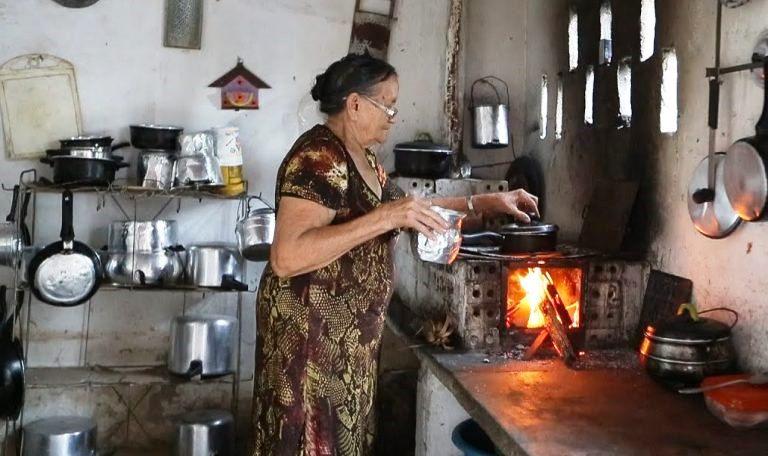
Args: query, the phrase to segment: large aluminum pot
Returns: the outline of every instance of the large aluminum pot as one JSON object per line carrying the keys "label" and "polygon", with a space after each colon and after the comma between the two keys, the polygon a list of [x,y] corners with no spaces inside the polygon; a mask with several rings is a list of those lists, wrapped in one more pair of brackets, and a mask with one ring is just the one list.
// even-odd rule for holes
{"label": "large aluminum pot", "polygon": [[94,421],[90,418],[74,416],[61,416],[42,419],[28,424],[22,429],[22,456],[93,456],[97,454],[96,447],[96,441],[97,427]]}
{"label": "large aluminum pot", "polygon": [[168,370],[174,374],[190,378],[196,376],[209,377],[225,375],[234,372],[237,338],[237,320],[233,317],[217,315],[183,315],[175,318],[171,324],[171,345],[169,353]]}
{"label": "large aluminum pot", "polygon": [[[492,76],[488,76],[477,80],[472,84],[471,91],[471,102],[470,106],[473,116],[473,147],[482,149],[501,148],[509,146],[509,130],[508,126],[509,108],[509,90],[507,84],[501,79]],[[475,100],[475,85],[482,82],[490,86],[494,91],[496,98],[495,103],[484,103],[478,104]],[[498,81],[505,86],[507,97],[506,104],[502,103],[501,97],[496,87],[491,81]]]}
{"label": "large aluminum pot", "polygon": [[172,285],[178,283],[184,272],[183,257],[183,248],[177,244],[177,222],[172,220],[156,220],[154,221],[124,221],[114,222],[109,225],[107,259],[105,263],[105,273],[109,281],[116,285]]}
{"label": "large aluminum pot", "polygon": [[178,244],[178,229],[176,220],[155,220],[151,221],[120,221],[112,222],[108,228],[108,251],[113,252],[130,252],[134,251],[147,252],[160,252],[167,248]]}
{"label": "large aluminum pot", "polygon": [[206,287],[232,289],[246,292],[248,286],[242,283],[245,273],[245,263],[236,245],[215,243],[210,244],[195,245],[188,248],[186,275],[189,284],[198,287]]}
{"label": "large aluminum pot", "polygon": [[730,326],[712,319],[699,317],[694,307],[688,304],[683,304],[678,311],[678,315],[670,320],[649,325],[646,329],[640,349],[640,360],[650,375],[672,386],[696,385],[707,376],[730,373],[736,367],[736,358],[731,339],[731,330],[738,320],[738,315],[734,310],[722,308],[712,309],[700,313],[704,313],[713,310],[726,310],[736,315],[736,321]]}
{"label": "large aluminum pot", "polygon": [[[271,245],[273,241],[275,230],[276,218],[274,209],[258,197],[249,197],[246,202],[246,216],[238,222],[236,229],[236,234],[240,251],[244,258],[251,261],[267,261],[269,258]],[[258,199],[268,206],[267,208],[250,209],[250,202],[254,199]]]}
{"label": "large aluminum pot", "polygon": [[229,412],[222,410],[199,410],[182,415],[176,425],[176,435],[173,456],[194,456],[231,455],[235,454],[234,444],[235,438],[233,415]]}

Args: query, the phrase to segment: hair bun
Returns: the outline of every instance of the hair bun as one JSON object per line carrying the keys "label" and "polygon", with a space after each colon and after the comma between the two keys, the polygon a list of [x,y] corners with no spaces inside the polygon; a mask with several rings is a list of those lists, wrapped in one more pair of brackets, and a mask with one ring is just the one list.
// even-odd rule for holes
{"label": "hair bun", "polygon": [[324,86],[327,78],[326,73],[322,73],[316,77],[315,83],[311,90],[311,95],[314,101],[319,101],[323,98]]}

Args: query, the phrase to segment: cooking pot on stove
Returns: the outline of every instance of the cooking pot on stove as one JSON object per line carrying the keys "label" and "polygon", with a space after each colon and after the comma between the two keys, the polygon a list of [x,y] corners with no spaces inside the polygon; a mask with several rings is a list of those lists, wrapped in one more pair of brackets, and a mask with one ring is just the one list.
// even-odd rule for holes
{"label": "cooking pot on stove", "polygon": [[[738,320],[738,315],[735,311],[725,308],[715,308],[699,312],[690,304],[682,304],[679,309],[676,316],[670,320],[654,323],[647,327],[640,348],[640,360],[650,375],[675,387],[698,384],[704,377],[714,375],[729,373],[735,368],[735,354],[731,339],[731,330]],[[733,313],[735,320],[730,326],[716,320],[700,317],[698,315],[717,310],[722,310]]]}
{"label": "cooking pot on stove", "polygon": [[487,231],[463,235],[463,245],[473,245],[494,244],[499,245],[502,254],[524,254],[548,252],[555,251],[557,246],[557,234],[560,228],[556,225],[545,223],[535,220],[528,224],[519,224],[515,223],[502,226],[498,232]]}

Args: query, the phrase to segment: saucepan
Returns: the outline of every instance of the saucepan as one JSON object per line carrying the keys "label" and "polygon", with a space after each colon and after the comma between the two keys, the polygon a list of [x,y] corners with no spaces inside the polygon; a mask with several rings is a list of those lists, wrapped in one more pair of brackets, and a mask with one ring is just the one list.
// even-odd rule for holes
{"label": "saucepan", "polygon": [[22,433],[22,456],[93,456],[98,454],[96,449],[97,429],[95,421],[91,418],[75,416],[54,416],[35,421],[24,426]]}
{"label": "saucepan", "polygon": [[228,316],[218,315],[183,315],[175,318],[171,324],[171,345],[169,353],[168,368],[171,373],[189,378],[197,376],[210,377],[225,375],[233,372],[235,367],[235,350],[237,338],[237,319]]}
{"label": "saucepan", "polygon": [[465,245],[479,245],[491,243],[500,246],[501,254],[524,254],[550,252],[555,251],[557,246],[557,234],[559,229],[557,225],[545,223],[534,220],[529,225],[515,223],[502,226],[498,232],[487,231],[463,235],[463,241]]}
{"label": "saucepan", "polygon": [[186,277],[189,284],[198,287],[219,288],[242,291],[247,291],[247,285],[242,282],[245,272],[245,264],[237,246],[223,243],[213,243],[189,246],[188,251],[186,269]]}

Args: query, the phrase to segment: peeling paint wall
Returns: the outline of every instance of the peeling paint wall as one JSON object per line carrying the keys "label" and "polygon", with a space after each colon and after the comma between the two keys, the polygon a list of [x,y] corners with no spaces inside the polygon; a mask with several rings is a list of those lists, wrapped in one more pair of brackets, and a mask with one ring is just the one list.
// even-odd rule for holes
{"label": "peeling paint wall", "polygon": [[[471,31],[467,46],[467,89],[474,77],[493,72],[509,81],[513,98],[511,122],[518,150],[537,159],[544,169],[546,184],[546,219],[559,225],[564,239],[577,240],[582,227],[582,214],[599,179],[636,180],[641,184],[639,198],[632,216],[625,248],[646,250],[653,267],[694,280],[694,298],[700,309],[725,305],[739,311],[742,317],[734,332],[737,348],[744,369],[765,370],[768,364],[768,303],[764,296],[765,280],[761,272],[768,267],[765,223],[744,224],[726,240],[709,240],[695,231],[687,211],[687,186],[693,170],[707,152],[707,81],[704,76],[705,68],[714,64],[716,2],[703,0],[657,1],[657,30],[654,56],[639,64],[639,32],[640,0],[613,1],[613,65],[598,66],[600,0],[520,1],[469,2],[466,27]],[[724,150],[735,140],[752,134],[762,106],[762,92],[749,73],[724,76],[721,100],[717,150]],[[738,9],[724,9],[722,64],[727,66],[748,62],[757,38],[766,28],[767,2],[753,1]],[[679,132],[663,136],[659,131],[661,49],[675,46],[679,63]],[[538,128],[540,77],[546,72],[552,88],[558,72],[564,72],[564,137],[557,142],[551,129],[542,141]],[[632,55],[632,128],[618,128],[617,62]],[[580,65],[576,71],[568,73],[567,10],[572,5],[579,11]],[[595,65],[595,125],[584,126],[585,67]],[[489,153],[469,149],[473,164],[512,159],[510,150]],[[555,101],[554,90],[549,90],[549,125],[554,125]],[[497,176],[503,175],[504,167],[491,171]],[[716,316],[728,322],[727,314]],[[471,126],[467,124],[465,139]]]}
{"label": "peeling paint wall", "polygon": [[[308,93],[316,75],[347,52],[355,0],[225,0],[204,2],[202,50],[182,50],[163,47],[164,2],[153,0],[102,0],[85,9],[67,9],[50,0],[0,0],[0,63],[25,53],[50,53],[74,63],[85,133],[106,133],[123,141],[128,138],[128,124],[144,122],[181,125],[189,132],[220,125],[239,126],[245,155],[245,171],[250,191],[272,198],[276,169],[300,131],[299,109],[310,103]],[[164,366],[168,347],[170,320],[175,315],[203,310],[232,314],[237,308],[230,295],[193,293],[102,291],[86,304],[67,310],[32,301],[29,330],[29,367],[65,367],[73,369],[121,366]],[[399,114],[388,143],[381,147],[382,162],[392,168],[392,144],[409,139],[424,130],[440,140],[446,137],[443,107],[449,0],[398,0],[389,49],[391,61],[400,75]],[[155,406],[162,407],[162,420],[189,407],[196,395],[195,389],[167,385],[167,378],[150,382],[159,393],[170,395],[166,403],[155,403],[133,418],[125,404],[119,406],[100,437],[109,445],[146,447],[169,438],[166,427],[156,427]],[[220,241],[234,242],[237,202],[183,200],[180,214],[173,203],[160,217],[179,220],[179,239],[184,243]],[[52,382],[30,389],[25,420],[65,412],[76,402],[76,412],[102,414],[117,400],[110,387],[60,386]],[[206,86],[236,63],[240,56],[248,67],[273,87],[260,93],[260,111],[221,111],[219,92]],[[98,198],[79,194],[75,200],[76,238],[98,248],[106,243],[106,224],[124,217],[111,199],[97,211]],[[57,239],[60,226],[60,197],[41,194],[36,200],[35,240],[43,245]],[[251,369],[255,339],[255,296],[245,294],[242,362]],[[10,161],[6,157],[0,132],[0,181],[8,187],[17,181],[20,170],[35,167],[50,178],[51,170],[35,161]],[[166,201],[142,199],[137,203],[120,198],[127,212],[141,219],[153,217]],[[252,371],[240,389],[241,418],[248,416]],[[255,289],[263,264],[250,262],[248,273],[250,288]],[[218,387],[209,403],[226,406],[231,398]],[[0,214],[8,213],[10,193],[0,192]],[[136,151],[124,150],[120,152],[133,164],[128,176],[135,175]],[[11,284],[12,274],[2,267],[0,283]],[[130,420],[145,421],[150,432],[143,432]],[[133,389],[150,391],[150,385]],[[58,138],[50,138],[52,147]]]}

